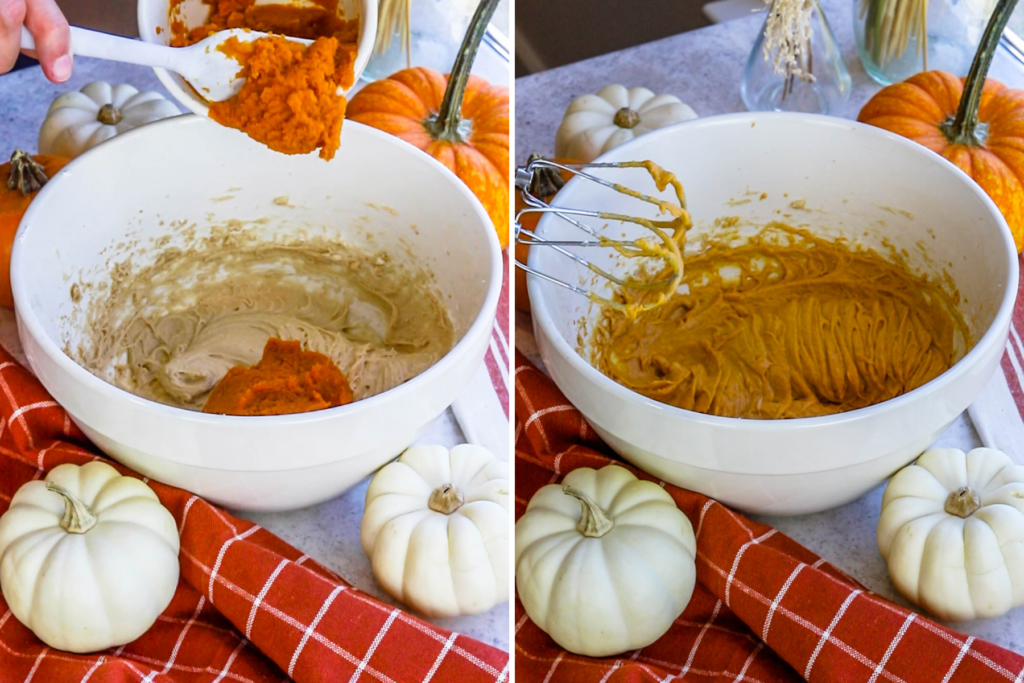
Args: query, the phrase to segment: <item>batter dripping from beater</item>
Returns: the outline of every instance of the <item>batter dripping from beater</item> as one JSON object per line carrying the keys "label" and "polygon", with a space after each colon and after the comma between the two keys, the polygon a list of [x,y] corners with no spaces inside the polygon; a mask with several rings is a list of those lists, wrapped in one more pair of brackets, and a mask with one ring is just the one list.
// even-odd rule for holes
{"label": "batter dripping from beater", "polygon": [[[516,243],[528,245],[538,244],[596,246],[612,248],[624,257],[661,260],[666,267],[660,278],[654,280],[622,279],[579,257],[574,257],[580,265],[621,287],[641,290],[651,294],[644,301],[625,304],[618,300],[599,296],[592,291],[585,291],[563,282],[559,283],[587,296],[593,303],[619,310],[631,318],[641,311],[662,305],[683,280],[683,250],[687,231],[692,225],[682,186],[675,176],[651,161],[563,165],[543,158],[531,158],[529,165],[518,170],[528,179],[522,182],[517,176],[517,183],[529,207],[520,212],[560,212],[537,197],[534,185],[540,174],[554,168],[577,175],[658,207],[660,213],[670,215],[670,220],[656,220],[608,212],[569,212],[569,216],[586,216],[638,225],[652,232],[655,238],[644,237],[633,240],[612,239],[573,219],[574,224],[597,238],[596,242],[549,242],[520,227],[517,219]],[[592,176],[582,170],[589,167],[642,168],[652,177],[659,192],[664,192],[670,185],[676,197],[676,203],[644,194],[622,185]],[[524,239],[521,233],[530,238]]]}

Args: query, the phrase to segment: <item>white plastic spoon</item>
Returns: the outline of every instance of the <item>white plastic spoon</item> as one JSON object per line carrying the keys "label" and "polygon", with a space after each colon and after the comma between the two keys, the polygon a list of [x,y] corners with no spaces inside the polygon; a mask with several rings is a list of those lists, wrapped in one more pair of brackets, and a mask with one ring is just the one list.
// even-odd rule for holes
{"label": "white plastic spoon", "polygon": [[[245,79],[236,77],[242,67],[238,61],[216,48],[231,37],[248,42],[270,35],[240,28],[220,31],[189,47],[175,48],[158,45],[77,27],[71,27],[71,42],[73,54],[166,69],[180,74],[204,97],[211,101],[221,101],[230,98],[240,90]],[[33,36],[23,26],[21,37],[21,49],[36,50]],[[314,41],[290,37],[285,38],[309,46]]]}

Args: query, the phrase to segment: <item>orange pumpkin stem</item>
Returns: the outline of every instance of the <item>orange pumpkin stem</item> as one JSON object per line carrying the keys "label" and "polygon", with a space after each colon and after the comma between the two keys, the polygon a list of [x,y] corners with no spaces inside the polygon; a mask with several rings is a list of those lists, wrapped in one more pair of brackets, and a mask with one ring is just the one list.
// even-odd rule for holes
{"label": "orange pumpkin stem", "polygon": [[461,116],[463,99],[470,72],[484,34],[500,0],[484,0],[479,4],[471,21],[448,79],[445,92],[438,113],[424,122],[424,126],[433,139],[456,143],[463,143],[469,134]]}
{"label": "orange pumpkin stem", "polygon": [[1018,0],[1000,0],[990,18],[967,76],[955,118],[941,125],[940,128],[950,143],[969,146],[983,146],[988,138],[988,125],[978,121],[978,113],[981,97],[992,60],[1000,39]]}
{"label": "orange pumpkin stem", "polygon": [[[531,194],[537,197],[547,198],[557,193],[565,185],[565,180],[559,170],[547,166],[543,166],[535,169],[529,190]],[[537,159],[545,158],[537,153],[532,153],[528,160],[528,165]]]}
{"label": "orange pumpkin stem", "polygon": [[37,191],[49,180],[42,166],[35,161],[28,153],[20,149],[15,149],[10,160],[10,172],[7,182],[7,190],[17,190],[24,196]]}

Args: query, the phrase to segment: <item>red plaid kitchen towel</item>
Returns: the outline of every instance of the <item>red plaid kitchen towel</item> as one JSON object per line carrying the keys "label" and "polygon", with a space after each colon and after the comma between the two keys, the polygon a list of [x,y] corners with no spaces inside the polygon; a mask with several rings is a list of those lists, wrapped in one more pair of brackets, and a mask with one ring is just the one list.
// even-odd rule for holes
{"label": "red plaid kitchen towel", "polygon": [[509,389],[509,340],[510,318],[510,289],[509,285],[510,269],[510,249],[505,249],[503,253],[504,264],[503,273],[503,285],[493,326],[491,339],[488,351],[485,356],[485,366],[491,379],[497,397],[504,414],[506,432],[510,406]]}
{"label": "red plaid kitchen towel", "polygon": [[[755,523],[704,496],[662,483],[694,526],[698,544],[697,583],[692,600],[670,631],[651,646],[616,658],[594,659],[567,653],[530,621],[517,597],[515,618],[516,678],[517,683],[564,681],[622,682],[713,681],[782,682],[806,680],[814,682],[975,683],[1024,680],[1024,657],[982,640],[964,636],[872,594],[853,579],[771,527]],[[549,379],[517,352],[515,372],[516,409],[516,519],[537,490],[579,467],[599,468],[616,458]],[[630,467],[639,477],[652,478]]]}
{"label": "red plaid kitchen towel", "polygon": [[[95,655],[75,655],[48,649],[13,616],[0,596],[0,681],[122,683],[131,682],[202,683],[274,681],[380,681],[385,682],[504,681],[508,679],[508,653],[435,626],[358,591],[331,572],[259,526],[237,518],[187,492],[153,482],[148,483],[177,520],[181,537],[181,579],[173,601],[149,632],[131,644]],[[101,457],[32,375],[0,348],[0,513],[5,512],[17,488],[62,463],[82,464]]]}

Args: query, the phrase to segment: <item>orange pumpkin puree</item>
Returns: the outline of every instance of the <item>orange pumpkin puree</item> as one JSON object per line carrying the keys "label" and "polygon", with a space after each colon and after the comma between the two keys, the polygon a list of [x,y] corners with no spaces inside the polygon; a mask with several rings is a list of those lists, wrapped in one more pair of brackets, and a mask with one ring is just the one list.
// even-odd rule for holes
{"label": "orange pumpkin puree", "polygon": [[240,28],[315,40],[309,48],[277,37],[265,38],[247,44],[230,38],[220,49],[241,63],[240,75],[247,79],[238,95],[228,100],[211,104],[210,117],[224,125],[239,129],[276,151],[288,154],[305,154],[319,148],[321,159],[330,160],[338,148],[340,131],[347,102],[337,91],[349,89],[354,81],[354,69],[359,31],[359,19],[347,21],[338,15],[338,0],[314,0],[311,6],[298,7],[280,4],[255,5],[256,0],[203,0],[211,9],[205,24],[190,29],[180,16],[181,0],[172,0],[170,12],[171,45],[177,47],[191,45],[223,29]]}
{"label": "orange pumpkin puree", "polygon": [[[972,344],[970,332],[957,308],[958,296],[871,250],[852,248],[785,225],[773,224],[742,244],[713,243],[702,253],[687,257],[683,283],[664,305],[636,314],[635,319],[608,306],[603,308],[591,339],[591,361],[599,370],[624,386],[663,403],[708,414],[744,418],[794,418],[838,413],[879,403],[920,387],[952,366]],[[623,290],[615,294],[624,303],[642,302],[656,293]],[[651,280],[665,278],[665,272],[648,274]]]}
{"label": "orange pumpkin puree", "polygon": [[338,92],[339,83],[335,79],[335,56],[338,41],[334,38],[319,38],[309,47],[273,35],[247,44],[231,37],[220,47],[224,52],[238,59],[244,65],[241,74],[246,80],[238,94],[227,100],[210,104],[210,117],[223,125],[239,129],[276,151],[287,154],[305,154],[319,148],[321,159],[330,160],[338,148],[346,101]]}
{"label": "orange pumpkin puree", "polygon": [[213,389],[203,409],[205,413],[233,415],[276,415],[306,412],[343,405],[353,402],[353,393],[345,377],[334,363],[324,354],[302,350],[300,342],[270,338],[265,345],[262,358],[257,364],[249,368],[237,366],[230,369]]}
{"label": "orange pumpkin puree", "polygon": [[359,19],[347,20],[338,15],[338,0],[311,0],[303,7],[277,3],[257,5],[255,0],[204,0],[204,4],[210,5],[210,13],[205,23],[190,29],[179,14],[183,0],[172,0],[170,7],[171,46],[180,47],[191,45],[221,30],[237,28],[247,28],[258,32],[274,33],[312,40],[321,37],[336,37],[342,50],[350,50],[354,57],[359,33]]}

